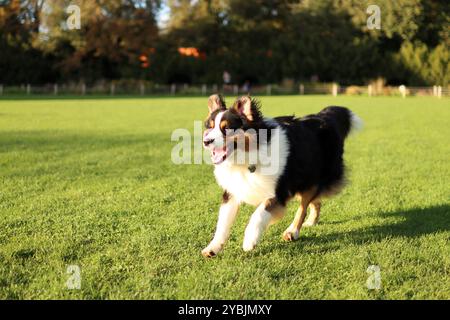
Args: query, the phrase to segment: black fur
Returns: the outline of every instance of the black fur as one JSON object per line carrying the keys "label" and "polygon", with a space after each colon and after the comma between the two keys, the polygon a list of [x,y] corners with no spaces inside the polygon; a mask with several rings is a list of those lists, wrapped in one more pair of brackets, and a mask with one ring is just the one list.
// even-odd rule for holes
{"label": "black fur", "polygon": [[[302,118],[297,118],[293,116],[274,117],[275,122],[285,130],[289,144],[289,154],[284,172],[279,178],[276,189],[276,197],[278,202],[283,205],[293,196],[317,187],[317,196],[338,191],[339,187],[343,185],[345,168],[343,163],[344,141],[351,129],[352,112],[344,107],[330,106],[315,114],[308,115]],[[258,144],[260,139],[259,134],[259,129],[267,129],[267,142],[271,139],[270,132],[275,126],[272,122],[264,120],[260,110],[260,104],[256,99],[251,99],[251,106],[253,121],[249,121],[245,116],[237,112],[237,107],[244,97],[237,99],[232,108],[226,110],[222,118],[226,125],[222,130],[224,134],[226,129],[254,129],[257,134]],[[211,124],[218,113],[225,110],[222,108],[211,113],[205,123],[205,128],[211,128]],[[220,98],[221,105],[225,106],[225,102]]]}
{"label": "black fur", "polygon": [[[224,135],[225,135],[227,129],[235,130],[240,129],[244,130],[253,129],[256,131],[257,143],[259,144],[260,139],[259,132],[260,129],[267,129],[267,133],[266,140],[270,141],[271,137],[271,133],[270,129],[274,126],[266,122],[265,122],[262,114],[260,110],[261,106],[260,102],[256,99],[251,99],[251,107],[252,111],[253,121],[249,121],[244,115],[239,114],[236,110],[238,104],[241,103],[241,99],[239,97],[235,102],[231,108],[227,109],[222,118],[222,121],[226,121],[226,126],[221,129]],[[211,122],[215,122],[214,121],[218,113],[224,111],[224,109],[218,109],[211,113],[205,121],[204,125],[206,129],[212,128]],[[225,103],[222,97],[219,95],[222,105],[225,106]]]}
{"label": "black fur", "polygon": [[326,107],[321,112],[301,118],[296,118],[292,116],[278,117],[274,119],[286,131],[290,146],[290,152],[285,170],[278,180],[276,191],[277,200],[284,205],[289,198],[317,186],[317,192],[316,197],[339,187],[344,181],[344,165],[343,161],[344,141],[351,128],[351,111],[345,107]]}

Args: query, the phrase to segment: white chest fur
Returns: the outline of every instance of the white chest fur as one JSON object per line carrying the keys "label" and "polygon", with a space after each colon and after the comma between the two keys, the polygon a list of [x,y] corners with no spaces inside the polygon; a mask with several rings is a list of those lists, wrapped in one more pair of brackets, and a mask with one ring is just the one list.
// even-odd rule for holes
{"label": "white chest fur", "polygon": [[274,197],[277,177],[273,176],[263,175],[258,170],[253,173],[250,172],[246,166],[217,166],[214,172],[217,180],[219,184],[236,198],[239,202],[243,202],[257,206],[266,199]]}
{"label": "white chest fur", "polygon": [[271,156],[272,166],[275,166],[275,170],[267,171],[262,170],[261,166],[257,164],[255,172],[250,172],[247,165],[238,165],[234,164],[230,161],[226,161],[220,165],[216,165],[214,173],[216,178],[220,186],[235,197],[240,202],[244,202],[256,206],[266,199],[274,197],[276,186],[278,179],[283,172],[286,165],[289,149],[287,138],[283,130],[279,129],[272,133],[271,143],[277,141],[277,148],[272,152],[265,146],[260,146],[264,152],[268,152]]}

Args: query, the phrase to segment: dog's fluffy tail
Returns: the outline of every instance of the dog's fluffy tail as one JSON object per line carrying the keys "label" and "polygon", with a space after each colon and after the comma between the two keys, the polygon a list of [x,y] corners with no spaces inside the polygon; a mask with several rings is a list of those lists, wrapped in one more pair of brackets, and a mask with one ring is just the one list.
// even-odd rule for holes
{"label": "dog's fluffy tail", "polygon": [[335,106],[329,106],[321,111],[319,114],[324,120],[331,124],[335,126],[341,137],[345,139],[350,133],[356,132],[362,129],[363,125],[363,121],[357,115],[347,108],[343,107]]}

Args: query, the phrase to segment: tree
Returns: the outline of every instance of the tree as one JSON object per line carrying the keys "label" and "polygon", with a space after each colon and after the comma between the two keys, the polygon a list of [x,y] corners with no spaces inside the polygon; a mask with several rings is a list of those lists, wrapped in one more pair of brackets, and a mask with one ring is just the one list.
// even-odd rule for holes
{"label": "tree", "polygon": [[40,21],[40,16],[43,9],[44,1],[32,0],[25,1],[13,0],[8,1],[4,1],[0,7],[0,83],[5,84],[40,83],[55,80],[56,74],[51,67],[49,71],[48,65],[53,65],[55,59],[50,55],[46,55],[33,47],[33,39],[39,31]]}
{"label": "tree", "polygon": [[57,52],[61,60],[60,67],[66,77],[73,77],[90,81],[102,78],[136,77],[140,75],[142,65],[140,57],[144,56],[148,58],[158,37],[158,30],[155,18],[155,14],[160,1],[117,0],[103,1],[79,1],[78,4],[81,10],[81,30],[68,30],[63,22],[68,18],[65,9],[74,2],[67,0],[55,0],[48,4],[48,9],[42,18],[44,28],[37,45],[46,52]]}
{"label": "tree", "polygon": [[[221,83],[224,70],[232,74],[232,82],[275,83],[287,78],[296,81],[307,81],[317,77],[322,81],[337,81],[344,84],[366,83],[374,78],[383,77],[391,84],[447,84],[449,79],[448,60],[450,14],[448,0],[380,0],[375,3],[381,8],[381,30],[369,30],[366,23],[368,16],[366,10],[371,0],[165,0],[171,12],[166,28],[159,30],[156,17],[161,4],[161,0],[3,0],[0,5],[0,63],[2,83],[11,83],[61,81],[98,81],[104,79],[148,79],[162,83]],[[65,24],[68,4],[77,4],[81,9],[81,30],[68,30]]]}

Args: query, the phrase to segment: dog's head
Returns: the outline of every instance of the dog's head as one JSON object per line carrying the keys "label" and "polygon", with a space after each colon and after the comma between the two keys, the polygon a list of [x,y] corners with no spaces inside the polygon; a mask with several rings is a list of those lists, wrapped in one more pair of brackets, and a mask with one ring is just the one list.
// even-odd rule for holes
{"label": "dog's head", "polygon": [[211,154],[212,162],[217,165],[223,162],[233,153],[237,146],[238,139],[243,138],[245,151],[248,151],[250,139],[256,139],[255,134],[247,134],[251,128],[257,130],[263,119],[262,115],[259,109],[259,102],[248,96],[244,96],[237,99],[231,108],[227,109],[224,100],[220,95],[216,94],[209,97],[208,104],[209,113],[204,125],[206,129],[203,136],[203,141],[204,147],[210,150]]}

